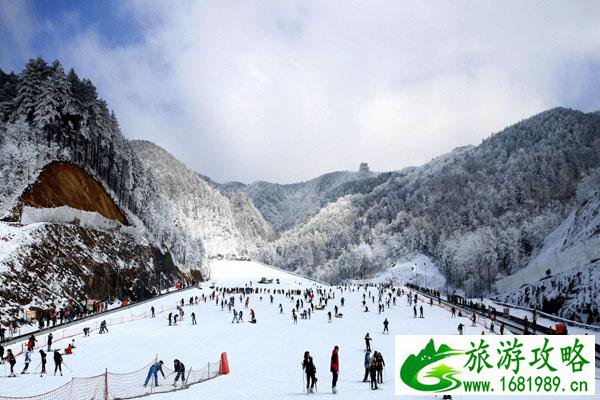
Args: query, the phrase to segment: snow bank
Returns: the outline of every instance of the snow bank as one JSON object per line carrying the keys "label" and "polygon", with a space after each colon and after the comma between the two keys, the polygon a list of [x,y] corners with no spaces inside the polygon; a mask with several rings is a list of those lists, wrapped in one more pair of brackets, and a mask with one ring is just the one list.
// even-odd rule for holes
{"label": "snow bank", "polygon": [[125,226],[115,220],[109,219],[96,212],[85,211],[65,206],[53,208],[37,208],[24,206],[22,211],[21,220],[21,225],[28,225],[42,222],[65,223],[74,223],[86,228],[108,231],[115,231],[132,236],[132,237],[142,239],[144,231],[140,226]]}
{"label": "snow bank", "polygon": [[546,276],[546,270],[550,270],[552,275],[558,275],[578,267],[589,264],[600,258],[600,201],[596,199],[591,199],[573,212],[551,233],[547,236],[537,255],[533,257],[526,267],[509,276],[502,278],[495,283],[499,293],[509,292],[518,288],[524,284],[538,281]]}
{"label": "snow bank", "polygon": [[374,281],[380,283],[384,283],[392,281],[395,286],[402,285],[409,283],[413,283],[422,286],[435,289],[441,289],[445,288],[446,280],[437,267],[427,256],[420,254],[413,259],[405,261],[399,261],[389,270],[377,276]]}

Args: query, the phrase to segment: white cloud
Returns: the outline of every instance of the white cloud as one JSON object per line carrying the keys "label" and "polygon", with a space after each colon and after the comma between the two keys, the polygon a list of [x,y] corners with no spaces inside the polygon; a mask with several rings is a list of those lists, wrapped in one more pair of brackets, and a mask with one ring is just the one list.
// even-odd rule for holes
{"label": "white cloud", "polygon": [[[420,2],[411,4],[394,2],[143,2],[122,3],[123,12],[132,13],[142,28],[142,43],[109,49],[92,29],[68,40],[61,58],[94,81],[117,113],[127,136],[153,140],[177,155],[190,166],[218,180],[271,180],[287,182],[311,177],[332,170],[357,168],[360,161],[368,161],[374,169],[388,170],[421,163],[454,147],[477,143],[492,132],[546,108],[561,105],[570,98],[586,95],[586,80],[600,80],[599,71],[589,71],[589,62],[600,64],[600,2],[501,2]],[[587,65],[585,74],[577,67]]]}

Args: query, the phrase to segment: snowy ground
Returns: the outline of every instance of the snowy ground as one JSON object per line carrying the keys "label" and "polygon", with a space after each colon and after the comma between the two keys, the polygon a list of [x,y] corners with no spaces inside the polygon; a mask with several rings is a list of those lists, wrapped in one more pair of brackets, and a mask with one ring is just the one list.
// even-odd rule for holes
{"label": "snowy ground", "polygon": [[[99,374],[107,368],[112,372],[127,372],[136,370],[153,360],[156,354],[171,367],[173,358],[179,358],[189,367],[202,367],[208,362],[217,361],[222,350],[228,353],[231,373],[178,392],[150,396],[157,399],[180,400],[195,398],[226,399],[294,399],[303,394],[300,362],[304,351],[310,350],[317,366],[318,396],[330,396],[329,358],[334,345],[340,345],[340,379],[338,385],[338,397],[342,399],[393,398],[393,372],[394,334],[454,334],[459,320],[451,317],[448,312],[437,307],[424,306],[425,319],[412,319],[412,308],[407,306],[405,299],[399,299],[397,306],[386,310],[381,316],[376,312],[377,304],[368,304],[372,312],[364,313],[361,306],[362,292],[343,293],[347,304],[339,310],[345,317],[327,323],[326,310],[316,312],[310,320],[299,320],[295,326],[290,316],[292,305],[283,295],[276,295],[274,304],[270,304],[268,295],[264,293],[262,303],[259,294],[251,295],[250,307],[255,309],[258,321],[256,325],[247,323],[231,324],[232,315],[210,302],[185,307],[186,319],[177,326],[168,327],[165,312],[153,319],[148,318],[109,327],[111,333],[99,336],[95,331],[89,338],[76,337],[78,346],[73,355],[64,358],[73,375],[81,377]],[[152,303],[159,312],[164,307],[173,306],[180,298],[210,293],[210,284],[243,286],[251,281],[254,287],[287,288],[304,288],[318,284],[253,262],[217,261],[212,263],[212,280],[200,288],[164,297]],[[68,381],[72,375],[68,370],[64,377],[46,376],[42,378],[37,374],[21,375],[14,379],[1,378],[0,395],[15,395],[20,396],[45,392]],[[382,352],[387,364],[387,382],[374,394],[365,383],[361,382],[363,374],[363,337],[368,331],[373,338],[372,349]],[[269,279],[280,278],[280,285],[259,285],[255,283],[263,276]],[[149,310],[151,304],[144,304],[137,309],[122,311],[124,316]],[[382,335],[382,321],[386,316],[390,322],[390,335]],[[466,334],[479,334],[482,327],[472,328],[466,324]],[[340,302],[340,291],[336,290],[335,300],[329,302],[329,309]],[[189,317],[192,311],[196,313],[198,325],[192,326]],[[36,353],[30,369],[35,370],[38,360]],[[16,371],[21,371],[23,360],[19,357]],[[277,309],[279,303],[283,304],[284,314],[280,315]],[[417,399],[433,399],[430,395],[413,397]],[[94,324],[87,322],[80,325],[79,329]],[[63,349],[68,342],[58,342]],[[249,316],[249,310],[244,310],[245,316]],[[0,366],[0,376],[5,374]],[[596,389],[600,393],[599,380]]]}

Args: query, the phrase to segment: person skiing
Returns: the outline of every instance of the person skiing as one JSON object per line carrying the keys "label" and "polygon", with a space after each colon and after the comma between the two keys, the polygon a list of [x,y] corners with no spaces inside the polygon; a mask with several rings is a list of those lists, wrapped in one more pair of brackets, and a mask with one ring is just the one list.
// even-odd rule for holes
{"label": "person skiing", "polygon": [[331,323],[332,321],[332,316],[331,311],[328,311],[327,315],[328,317],[328,323]]}
{"label": "person skiing", "polygon": [[196,317],[194,312],[191,313],[192,325],[196,325]]}
{"label": "person skiing", "polygon": [[53,334],[51,333],[49,333],[47,339],[47,351],[50,352],[51,350],[53,339]]}
{"label": "person skiing", "polygon": [[233,310],[233,316],[232,323],[234,323],[235,321],[235,323],[239,322],[238,319],[238,313],[234,308]]}
{"label": "person skiing", "polygon": [[54,353],[53,357],[55,366],[54,375],[56,375],[57,371],[61,371],[60,372],[61,377],[63,375],[62,370],[62,364],[63,360],[62,356],[57,349],[57,350],[54,351]]}
{"label": "person skiing", "polygon": [[171,326],[172,326],[173,313],[169,313],[168,316],[168,325]]}
{"label": "person skiing", "polygon": [[241,322],[243,322],[243,311],[240,310],[238,314],[238,323]]}
{"label": "person skiing", "polygon": [[420,312],[419,318],[424,318],[423,313],[423,307],[421,304],[419,308],[419,314]]}
{"label": "person skiing", "polygon": [[34,335],[32,334],[29,338],[27,344],[27,349],[28,351],[32,351],[37,341]]}
{"label": "person skiing", "polygon": [[332,374],[332,393],[335,394],[337,393],[337,389],[336,387],[338,378],[339,370],[339,357],[338,350],[339,352],[339,348],[336,344],[332,352],[330,366],[330,370]]}
{"label": "person skiing", "polygon": [[415,305],[413,307],[414,318],[417,318],[417,313],[416,302]]}
{"label": "person skiing", "polygon": [[21,373],[21,374],[25,374],[28,373],[28,368],[31,361],[31,354],[30,350],[26,350],[24,357],[24,367]]}
{"label": "person skiing", "polygon": [[371,350],[371,348],[370,343],[372,339],[371,338],[369,334],[370,333],[367,333],[364,339],[365,340],[366,350],[370,352]]}
{"label": "person skiing", "polygon": [[158,373],[159,371],[162,375],[164,379],[165,377],[164,373],[162,369],[162,365],[164,364],[162,360],[161,360],[152,364],[150,368],[149,369],[145,382],[143,386],[146,387],[150,381],[151,377],[154,376],[154,386],[159,386],[158,379]]}
{"label": "person skiing", "polygon": [[155,310],[154,306],[151,306],[151,317],[154,318],[155,316]]}
{"label": "person skiing", "polygon": [[383,324],[384,327],[383,332],[385,334],[389,334],[389,321],[385,317]]}
{"label": "person skiing", "polygon": [[185,366],[182,362],[175,358],[174,363],[174,371],[176,374],[173,385],[175,388],[178,380],[181,379],[182,386],[185,386]]}
{"label": "person skiing", "polygon": [[363,382],[367,382],[367,378],[369,377],[369,368],[371,361],[370,350],[366,350],[365,353],[364,362],[365,372],[363,380]]}
{"label": "person skiing", "polygon": [[458,330],[459,335],[463,335],[464,329],[464,325],[461,323],[460,322],[457,328],[457,332]]}
{"label": "person skiing", "polygon": [[10,373],[9,377],[14,377],[16,376],[14,372],[14,367],[16,364],[16,359],[11,349],[7,349],[7,354],[5,358],[6,362],[8,362],[8,363],[10,367]]}
{"label": "person skiing", "polygon": [[257,320],[256,319],[256,315],[254,309],[250,309],[250,314],[251,316],[250,323],[256,324]]}
{"label": "person skiing", "polygon": [[0,344],[0,364],[3,364],[4,362],[4,351],[5,351],[4,347]]}
{"label": "person skiing", "polygon": [[505,326],[504,322],[501,322],[500,327],[500,335],[504,335]]}
{"label": "person skiing", "polygon": [[109,332],[107,328],[107,324],[106,320],[102,320],[100,324],[100,328],[99,332],[100,334],[107,333]]}
{"label": "person skiing", "polygon": [[314,364],[313,359],[310,355],[309,351],[305,351],[303,361],[301,365],[306,375],[306,385],[307,393],[313,393],[315,385],[317,380],[316,375],[316,368]]}
{"label": "person skiing", "polygon": [[73,347],[71,343],[70,342],[66,349],[65,350],[65,355],[71,355],[73,352]]}
{"label": "person skiing", "polygon": [[383,370],[385,366],[385,362],[381,353],[382,352],[375,352],[377,353],[374,355],[375,363],[376,361],[377,381],[379,383],[383,383]]}
{"label": "person skiing", "polygon": [[174,314],[173,319],[173,325],[176,326],[177,324],[178,314]]}
{"label": "person skiing", "polygon": [[377,365],[376,358],[377,352],[375,352],[373,357],[371,358],[370,363],[368,367],[368,370],[370,378],[370,386],[372,390],[376,390],[378,389],[377,380]]}
{"label": "person skiing", "polygon": [[41,349],[39,350],[40,355],[41,369],[41,374],[45,374],[46,372],[46,353]]}

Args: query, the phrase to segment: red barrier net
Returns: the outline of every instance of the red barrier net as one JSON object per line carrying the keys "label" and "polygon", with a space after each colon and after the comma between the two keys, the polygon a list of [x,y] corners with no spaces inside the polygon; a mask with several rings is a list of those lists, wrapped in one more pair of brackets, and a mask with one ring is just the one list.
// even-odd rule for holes
{"label": "red barrier net", "polygon": [[0,400],[119,400],[132,399],[156,393],[170,392],[185,389],[190,386],[219,376],[221,369],[221,362],[208,363],[202,368],[197,369],[193,368],[186,370],[185,382],[177,382],[178,386],[173,386],[173,382],[176,372],[163,365],[164,378],[159,372],[158,386],[155,385],[153,377],[147,386],[143,386],[151,364],[134,372],[119,374],[107,372],[96,376],[81,378],[74,378],[69,382],[49,392],[33,396],[17,397],[10,397],[0,396]]}

